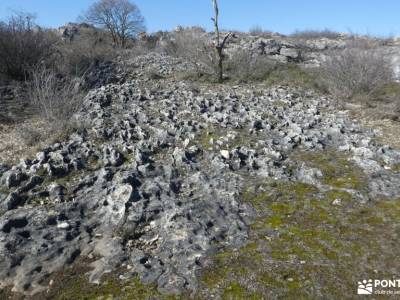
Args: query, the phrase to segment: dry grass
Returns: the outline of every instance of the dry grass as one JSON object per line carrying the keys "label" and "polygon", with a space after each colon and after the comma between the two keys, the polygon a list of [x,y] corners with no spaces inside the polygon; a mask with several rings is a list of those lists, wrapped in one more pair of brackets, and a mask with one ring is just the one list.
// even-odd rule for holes
{"label": "dry grass", "polygon": [[375,141],[385,145],[389,145],[395,149],[400,150],[400,140],[398,137],[400,130],[400,122],[383,116],[382,113],[381,108],[377,110],[376,108],[367,108],[360,104],[356,104],[352,103],[346,105],[345,108],[348,112],[350,117],[356,122],[360,123],[363,127],[379,131]]}
{"label": "dry grass", "polygon": [[349,103],[345,106],[349,111],[350,116],[367,128],[375,129],[379,131],[379,135],[377,139],[378,142],[389,145],[396,149],[400,150],[400,140],[398,137],[400,130],[400,83],[393,83],[386,86],[372,97],[357,100],[359,101],[355,103]]}
{"label": "dry grass", "polygon": [[395,149],[400,150],[400,139],[398,138],[400,130],[400,123],[392,120],[387,119],[379,120],[372,120],[366,118],[362,120],[362,124],[366,127],[375,129],[379,130],[380,133],[378,137],[378,141],[385,145],[389,145]]}
{"label": "dry grass", "polygon": [[[18,162],[22,158],[32,157],[36,153],[42,148],[48,145],[50,139],[48,134],[45,134],[46,131],[49,131],[47,123],[41,120],[32,120],[26,121],[20,124],[12,125],[4,125],[0,124],[0,162],[12,165]],[[30,143],[31,140],[27,136],[21,135],[21,128],[29,128],[37,132],[41,132],[40,137],[34,144]]]}
{"label": "dry grass", "polygon": [[12,165],[19,162],[22,159],[26,158],[30,159],[34,158],[35,154],[50,145],[67,140],[70,134],[86,129],[85,124],[79,124],[75,122],[71,122],[65,127],[61,129],[40,118],[32,118],[19,123],[5,125],[0,123],[0,162]]}

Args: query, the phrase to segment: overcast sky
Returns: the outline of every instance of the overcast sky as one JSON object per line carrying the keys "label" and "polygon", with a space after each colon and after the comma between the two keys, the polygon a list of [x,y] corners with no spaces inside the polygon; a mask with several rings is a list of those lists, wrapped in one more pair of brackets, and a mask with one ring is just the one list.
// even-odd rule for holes
{"label": "overcast sky", "polygon": [[[234,29],[246,31],[254,25],[258,25],[266,29],[286,34],[296,30],[329,28],[341,32],[351,31],[357,33],[387,36],[392,35],[400,35],[400,0],[286,0],[282,1],[276,0],[220,0],[221,20],[221,26],[227,29]],[[172,29],[179,25],[199,25],[211,29],[210,18],[212,14],[211,0],[135,0],[146,20],[148,31],[167,30]],[[0,0],[0,18],[4,18],[13,10],[20,10],[36,13],[40,25],[51,27],[58,27],[70,21],[76,21],[78,16],[95,0]]]}

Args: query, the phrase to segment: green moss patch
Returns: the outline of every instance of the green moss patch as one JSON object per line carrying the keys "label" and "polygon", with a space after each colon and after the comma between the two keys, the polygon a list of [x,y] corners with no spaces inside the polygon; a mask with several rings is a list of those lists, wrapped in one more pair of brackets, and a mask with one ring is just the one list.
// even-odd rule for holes
{"label": "green moss patch", "polygon": [[[251,227],[249,244],[242,248],[218,254],[213,264],[203,272],[201,288],[215,295],[234,295],[229,299],[249,299],[249,295],[261,295],[265,298],[286,298],[307,299],[322,298],[331,299],[356,297],[356,282],[362,278],[390,278],[396,274],[400,266],[398,258],[400,251],[394,242],[398,237],[400,213],[400,200],[384,200],[361,205],[351,194],[340,189],[320,190],[314,186],[295,182],[272,181],[258,183],[245,188],[242,194],[243,200],[254,205],[259,216]],[[318,162],[326,163],[332,182],[337,182],[334,177],[346,175],[353,176],[355,171],[347,168],[339,172],[330,168],[330,160],[322,159]],[[352,180],[351,183],[345,181],[347,187],[364,187],[360,182]]]}
{"label": "green moss patch", "polygon": [[239,284],[235,282],[234,282],[229,285],[229,286],[225,288],[222,294],[222,299],[225,300],[246,299],[253,300],[257,300],[262,299],[261,295],[258,294],[253,292],[253,293],[249,291],[245,288],[243,287]]}
{"label": "green moss patch", "polygon": [[151,299],[158,295],[159,295],[155,287],[143,285],[138,278],[130,279],[132,280],[123,281],[112,276],[106,276],[100,285],[90,285],[85,277],[80,277],[78,281],[67,289],[62,289],[54,299],[62,300],[73,299],[117,299],[136,300]]}
{"label": "green moss patch", "polygon": [[310,70],[306,70],[298,65],[291,63],[289,64],[278,64],[274,70],[270,73],[266,80],[267,84],[271,85],[275,85],[277,84],[281,85],[285,85],[297,87],[298,86],[302,87],[315,88],[315,90],[318,86],[316,78],[314,74]]}
{"label": "green moss patch", "polygon": [[[48,281],[52,280],[52,284],[46,292],[37,294],[31,298],[36,300],[68,300],[72,299],[81,300],[108,299],[135,300],[158,299],[175,299],[161,296],[154,285],[143,285],[138,278],[123,280],[119,280],[119,274],[124,272],[116,272],[104,275],[99,285],[89,283],[87,273],[90,269],[89,264],[90,262],[80,258],[72,265],[55,274],[52,274]],[[12,299],[21,299],[17,293]],[[49,284],[47,282],[43,284]]]}
{"label": "green moss patch", "polygon": [[321,171],[323,176],[321,179],[322,183],[330,186],[334,188],[338,188],[351,189],[363,191],[366,186],[367,179],[362,170],[351,161],[347,155],[339,152],[331,151],[327,150],[322,152],[299,152],[290,157],[295,161],[301,161],[310,167],[316,168]]}
{"label": "green moss patch", "polygon": [[397,82],[392,82],[383,86],[375,92],[372,96],[375,100],[381,100],[397,98],[400,96],[400,84]]}

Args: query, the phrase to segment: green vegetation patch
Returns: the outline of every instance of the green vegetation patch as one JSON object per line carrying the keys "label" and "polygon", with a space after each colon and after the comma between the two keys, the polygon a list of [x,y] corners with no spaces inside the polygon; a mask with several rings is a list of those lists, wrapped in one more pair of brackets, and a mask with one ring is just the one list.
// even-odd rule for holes
{"label": "green vegetation patch", "polygon": [[[90,261],[80,258],[78,260],[58,273],[52,274],[48,281],[52,280],[52,284],[46,292],[37,294],[31,299],[50,300],[68,300],[72,299],[77,300],[107,299],[134,300],[159,299],[172,299],[174,298],[161,297],[154,285],[145,285],[140,282],[139,278],[136,277],[132,279],[124,280],[119,279],[119,274],[123,274],[122,270],[107,274],[102,277],[100,284],[92,284],[89,282],[87,272],[90,271]],[[15,299],[20,299],[17,294],[15,294]]]}
{"label": "green vegetation patch", "polygon": [[290,157],[295,161],[301,161],[310,167],[318,169],[322,172],[323,177],[321,179],[322,183],[330,186],[334,188],[351,189],[362,191],[364,191],[366,187],[367,179],[362,170],[350,160],[346,154],[330,150],[328,150],[321,152],[298,152]]}
{"label": "green vegetation patch", "polygon": [[66,282],[71,285],[67,288],[62,289],[54,299],[60,300],[75,299],[109,299],[136,300],[152,299],[152,297],[159,295],[155,286],[151,285],[147,286],[142,284],[138,278],[135,278],[130,280],[124,281],[112,276],[106,276],[100,285],[89,284],[85,275],[75,278],[76,282]]}
{"label": "green vegetation patch", "polygon": [[[389,278],[396,274],[400,266],[398,258],[400,251],[394,243],[398,238],[400,211],[400,199],[392,200],[373,201],[366,204],[359,203],[353,195],[339,188],[326,191],[304,183],[280,181],[264,181],[246,187],[242,194],[243,200],[254,205],[259,216],[250,229],[250,239],[248,244],[241,248],[220,253],[215,258],[213,263],[202,274],[201,289],[208,290],[210,294],[219,295],[223,298],[228,295],[228,299],[257,299],[281,298],[311,299],[318,298],[333,299],[346,297],[351,298],[355,297],[357,280],[361,278]],[[338,173],[331,168],[329,160],[320,158],[318,162],[326,163],[331,175],[329,179],[337,185],[363,188],[362,183],[354,180],[337,183],[335,174],[349,176],[356,171],[346,168]],[[342,167],[340,162],[338,168]]]}
{"label": "green vegetation patch", "polygon": [[267,84],[272,85],[285,85],[297,87],[297,86],[311,88],[317,88],[317,82],[315,74],[311,70],[306,70],[298,65],[299,64],[290,63],[288,64],[281,64],[277,65],[273,71],[269,75],[266,79]]}
{"label": "green vegetation patch", "polygon": [[374,100],[385,100],[389,99],[398,98],[400,95],[400,84],[397,82],[390,82],[383,86],[373,93],[372,97],[376,99]]}

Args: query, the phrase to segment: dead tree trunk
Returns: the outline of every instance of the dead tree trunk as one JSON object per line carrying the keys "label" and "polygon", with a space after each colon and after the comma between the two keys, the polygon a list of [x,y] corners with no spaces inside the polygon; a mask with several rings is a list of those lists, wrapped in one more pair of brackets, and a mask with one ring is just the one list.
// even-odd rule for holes
{"label": "dead tree trunk", "polygon": [[226,43],[232,34],[233,33],[228,33],[221,42],[218,20],[219,16],[219,10],[217,0],[212,0],[212,1],[214,8],[214,18],[212,18],[213,24],[214,22],[215,36],[215,44],[218,62],[218,70],[217,74],[218,82],[222,83],[223,81],[223,62],[225,57],[223,52],[225,47]]}

